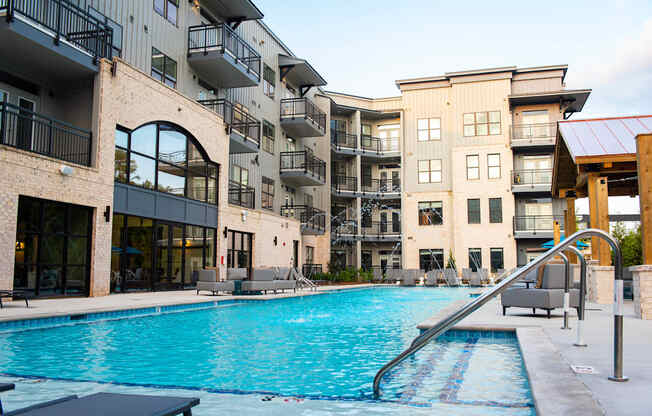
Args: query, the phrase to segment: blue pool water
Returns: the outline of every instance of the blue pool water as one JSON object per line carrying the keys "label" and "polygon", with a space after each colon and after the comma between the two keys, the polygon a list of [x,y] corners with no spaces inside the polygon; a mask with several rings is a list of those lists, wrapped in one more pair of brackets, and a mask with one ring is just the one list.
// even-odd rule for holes
{"label": "blue pool water", "polygon": [[[256,301],[203,310],[6,333],[0,334],[0,373],[75,381],[196,389],[219,393],[252,393],[334,400],[371,401],[371,382],[378,369],[406,347],[417,334],[416,324],[426,319],[454,300],[469,299],[468,290],[448,288],[375,288],[262,302]],[[383,386],[383,399],[393,403],[443,410],[462,407],[484,414],[533,414],[532,398],[515,337],[508,333],[482,333],[451,331],[436,343],[432,343],[387,376]]]}

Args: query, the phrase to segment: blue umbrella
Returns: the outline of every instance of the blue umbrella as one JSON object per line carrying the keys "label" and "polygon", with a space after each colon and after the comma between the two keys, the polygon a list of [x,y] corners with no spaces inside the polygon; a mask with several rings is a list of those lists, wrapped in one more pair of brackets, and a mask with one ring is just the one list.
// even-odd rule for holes
{"label": "blue umbrella", "polygon": [[[554,247],[554,240],[550,240],[541,245],[542,248],[546,248],[548,249]],[[577,248],[581,249],[585,249],[589,247],[586,243],[583,242],[578,240],[575,244]],[[561,241],[564,241],[566,237],[563,235],[561,235]]]}
{"label": "blue umbrella", "polygon": [[[136,248],[129,246],[128,245],[125,252],[128,254],[142,254],[142,251],[141,251]],[[120,247],[112,246],[112,253],[120,253],[123,251]]]}

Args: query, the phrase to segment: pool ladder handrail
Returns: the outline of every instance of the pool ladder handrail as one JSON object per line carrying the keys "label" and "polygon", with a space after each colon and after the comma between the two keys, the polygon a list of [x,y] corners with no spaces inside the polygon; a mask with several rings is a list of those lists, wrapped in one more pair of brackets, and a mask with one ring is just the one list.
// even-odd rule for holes
{"label": "pool ladder handrail", "polygon": [[490,300],[505,291],[510,285],[536,268],[546,263],[552,258],[569,249],[573,243],[581,238],[590,237],[597,237],[606,241],[612,247],[614,254],[615,277],[614,290],[614,374],[608,378],[612,381],[628,381],[627,377],[623,376],[622,366],[623,340],[623,305],[624,301],[623,286],[622,257],[621,251],[617,242],[610,234],[598,229],[586,229],[575,233],[526,265],[515,271],[490,290],[484,293],[455,312],[441,320],[434,326],[415,338],[412,345],[382,367],[375,376],[373,382],[374,398],[380,398],[380,384],[384,375],[407,358],[421,349],[431,341],[439,336],[484,305]]}

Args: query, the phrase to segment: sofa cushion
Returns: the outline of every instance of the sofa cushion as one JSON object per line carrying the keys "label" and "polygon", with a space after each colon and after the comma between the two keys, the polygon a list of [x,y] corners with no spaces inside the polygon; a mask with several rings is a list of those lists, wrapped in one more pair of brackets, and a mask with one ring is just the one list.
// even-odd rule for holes
{"label": "sofa cushion", "polygon": [[[543,277],[542,288],[547,289],[564,289],[565,283],[565,264],[547,264],[545,270],[544,276]],[[573,267],[570,270],[570,281],[573,282]]]}
{"label": "sofa cushion", "polygon": [[248,269],[244,268],[230,268],[228,269],[227,270],[227,280],[243,280],[248,278]]}
{"label": "sofa cushion", "polygon": [[563,290],[558,289],[514,288],[508,288],[501,296],[501,302],[503,306],[508,307],[538,308],[549,309],[559,308],[563,306]]}
{"label": "sofa cushion", "polygon": [[278,269],[278,273],[276,277],[276,280],[286,280],[290,279],[291,273],[291,268],[287,267],[279,267]]}
{"label": "sofa cushion", "polygon": [[258,269],[254,269],[252,279],[254,281],[274,281],[276,276],[276,273],[274,269],[270,268],[256,268]]}
{"label": "sofa cushion", "polygon": [[203,269],[198,271],[198,281],[201,282],[216,282],[217,280],[217,275],[215,270],[205,270]]}

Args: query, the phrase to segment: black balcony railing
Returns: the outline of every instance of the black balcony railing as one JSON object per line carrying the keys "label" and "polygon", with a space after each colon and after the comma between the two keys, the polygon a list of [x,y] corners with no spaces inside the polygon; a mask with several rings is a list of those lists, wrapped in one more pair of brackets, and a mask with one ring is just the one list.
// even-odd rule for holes
{"label": "black balcony railing", "polygon": [[340,147],[350,149],[357,149],[357,135],[351,134],[341,131],[331,130],[331,143],[335,145],[339,148]]}
{"label": "black balcony railing", "polygon": [[302,227],[312,230],[321,231],[325,231],[326,217],[326,211],[306,205],[283,205],[279,213],[283,216],[298,219],[300,222]]}
{"label": "black balcony railing", "polygon": [[326,162],[318,158],[309,150],[303,150],[305,151],[283,152],[280,153],[280,173],[301,171],[316,177],[321,181],[325,181],[326,169]]}
{"label": "black balcony railing", "polygon": [[7,20],[11,21],[15,16],[20,16],[36,23],[52,32],[56,45],[62,39],[71,43],[93,56],[95,62],[99,58],[112,59],[112,46],[113,32],[111,28],[84,10],[65,0],[0,0],[0,12],[5,12]]}
{"label": "black balcony railing", "polygon": [[361,232],[363,237],[381,237],[391,235],[396,235],[401,233],[401,226],[400,221],[393,221],[367,222],[363,221],[361,224]]}
{"label": "black balcony railing", "polygon": [[207,53],[216,50],[223,54],[228,53],[233,56],[236,61],[244,66],[249,74],[253,75],[260,82],[261,64],[261,56],[227,24],[219,23],[221,24],[192,26],[188,28],[188,53],[197,52]]}
{"label": "black balcony railing", "polygon": [[353,235],[354,236],[358,234],[358,228],[356,219],[338,219],[337,223],[331,222],[331,233],[338,237],[343,236],[349,236]]}
{"label": "black balcony railing", "polygon": [[531,233],[548,232],[552,232],[554,228],[553,223],[558,220],[562,231],[564,227],[564,220],[563,216],[554,216],[550,215],[548,216],[515,216],[513,222],[514,232],[527,232]]}
{"label": "black balcony railing", "polygon": [[551,185],[552,181],[552,169],[539,169],[535,170],[516,170],[512,172],[512,185]]}
{"label": "black balcony railing", "polygon": [[331,178],[331,186],[334,191],[339,192],[357,192],[357,178],[353,177],[337,175],[333,175]]}
{"label": "black balcony railing", "polygon": [[82,130],[71,125],[7,103],[5,98],[5,102],[0,102],[0,144],[40,154],[76,164],[87,166],[91,165],[92,136],[90,131]]}
{"label": "black balcony railing", "polygon": [[256,143],[260,148],[261,126],[259,121],[248,113],[245,112],[226,99],[212,99],[208,100],[199,100],[198,102],[214,111],[222,116],[225,122],[242,135]]}
{"label": "black balcony railing", "polygon": [[229,181],[228,200],[229,204],[237,205],[246,208],[255,209],[255,190],[253,187],[245,186],[233,181]]}
{"label": "black balcony railing", "polygon": [[320,130],[325,134],[326,124],[326,114],[317,107],[312,101],[305,97],[301,98],[281,99],[281,119],[289,118],[293,119],[298,118],[303,118],[308,119],[318,125]]}
{"label": "black balcony railing", "polygon": [[514,125],[511,127],[512,141],[518,142],[521,141],[526,141],[535,142],[543,140],[544,141],[554,141],[557,131],[557,123],[541,123],[539,124],[528,124]]}
{"label": "black balcony railing", "polygon": [[400,179],[377,179],[367,178],[363,177],[362,182],[362,192],[371,193],[397,193],[401,191]]}
{"label": "black balcony railing", "polygon": [[309,279],[313,278],[316,274],[321,273],[323,272],[322,264],[318,264],[306,263],[307,264],[303,264],[302,269],[303,276]]}
{"label": "black balcony railing", "polygon": [[361,148],[366,151],[374,152],[378,153],[399,152],[400,150],[398,138],[387,139],[383,139],[375,137],[368,135],[361,135]]}

